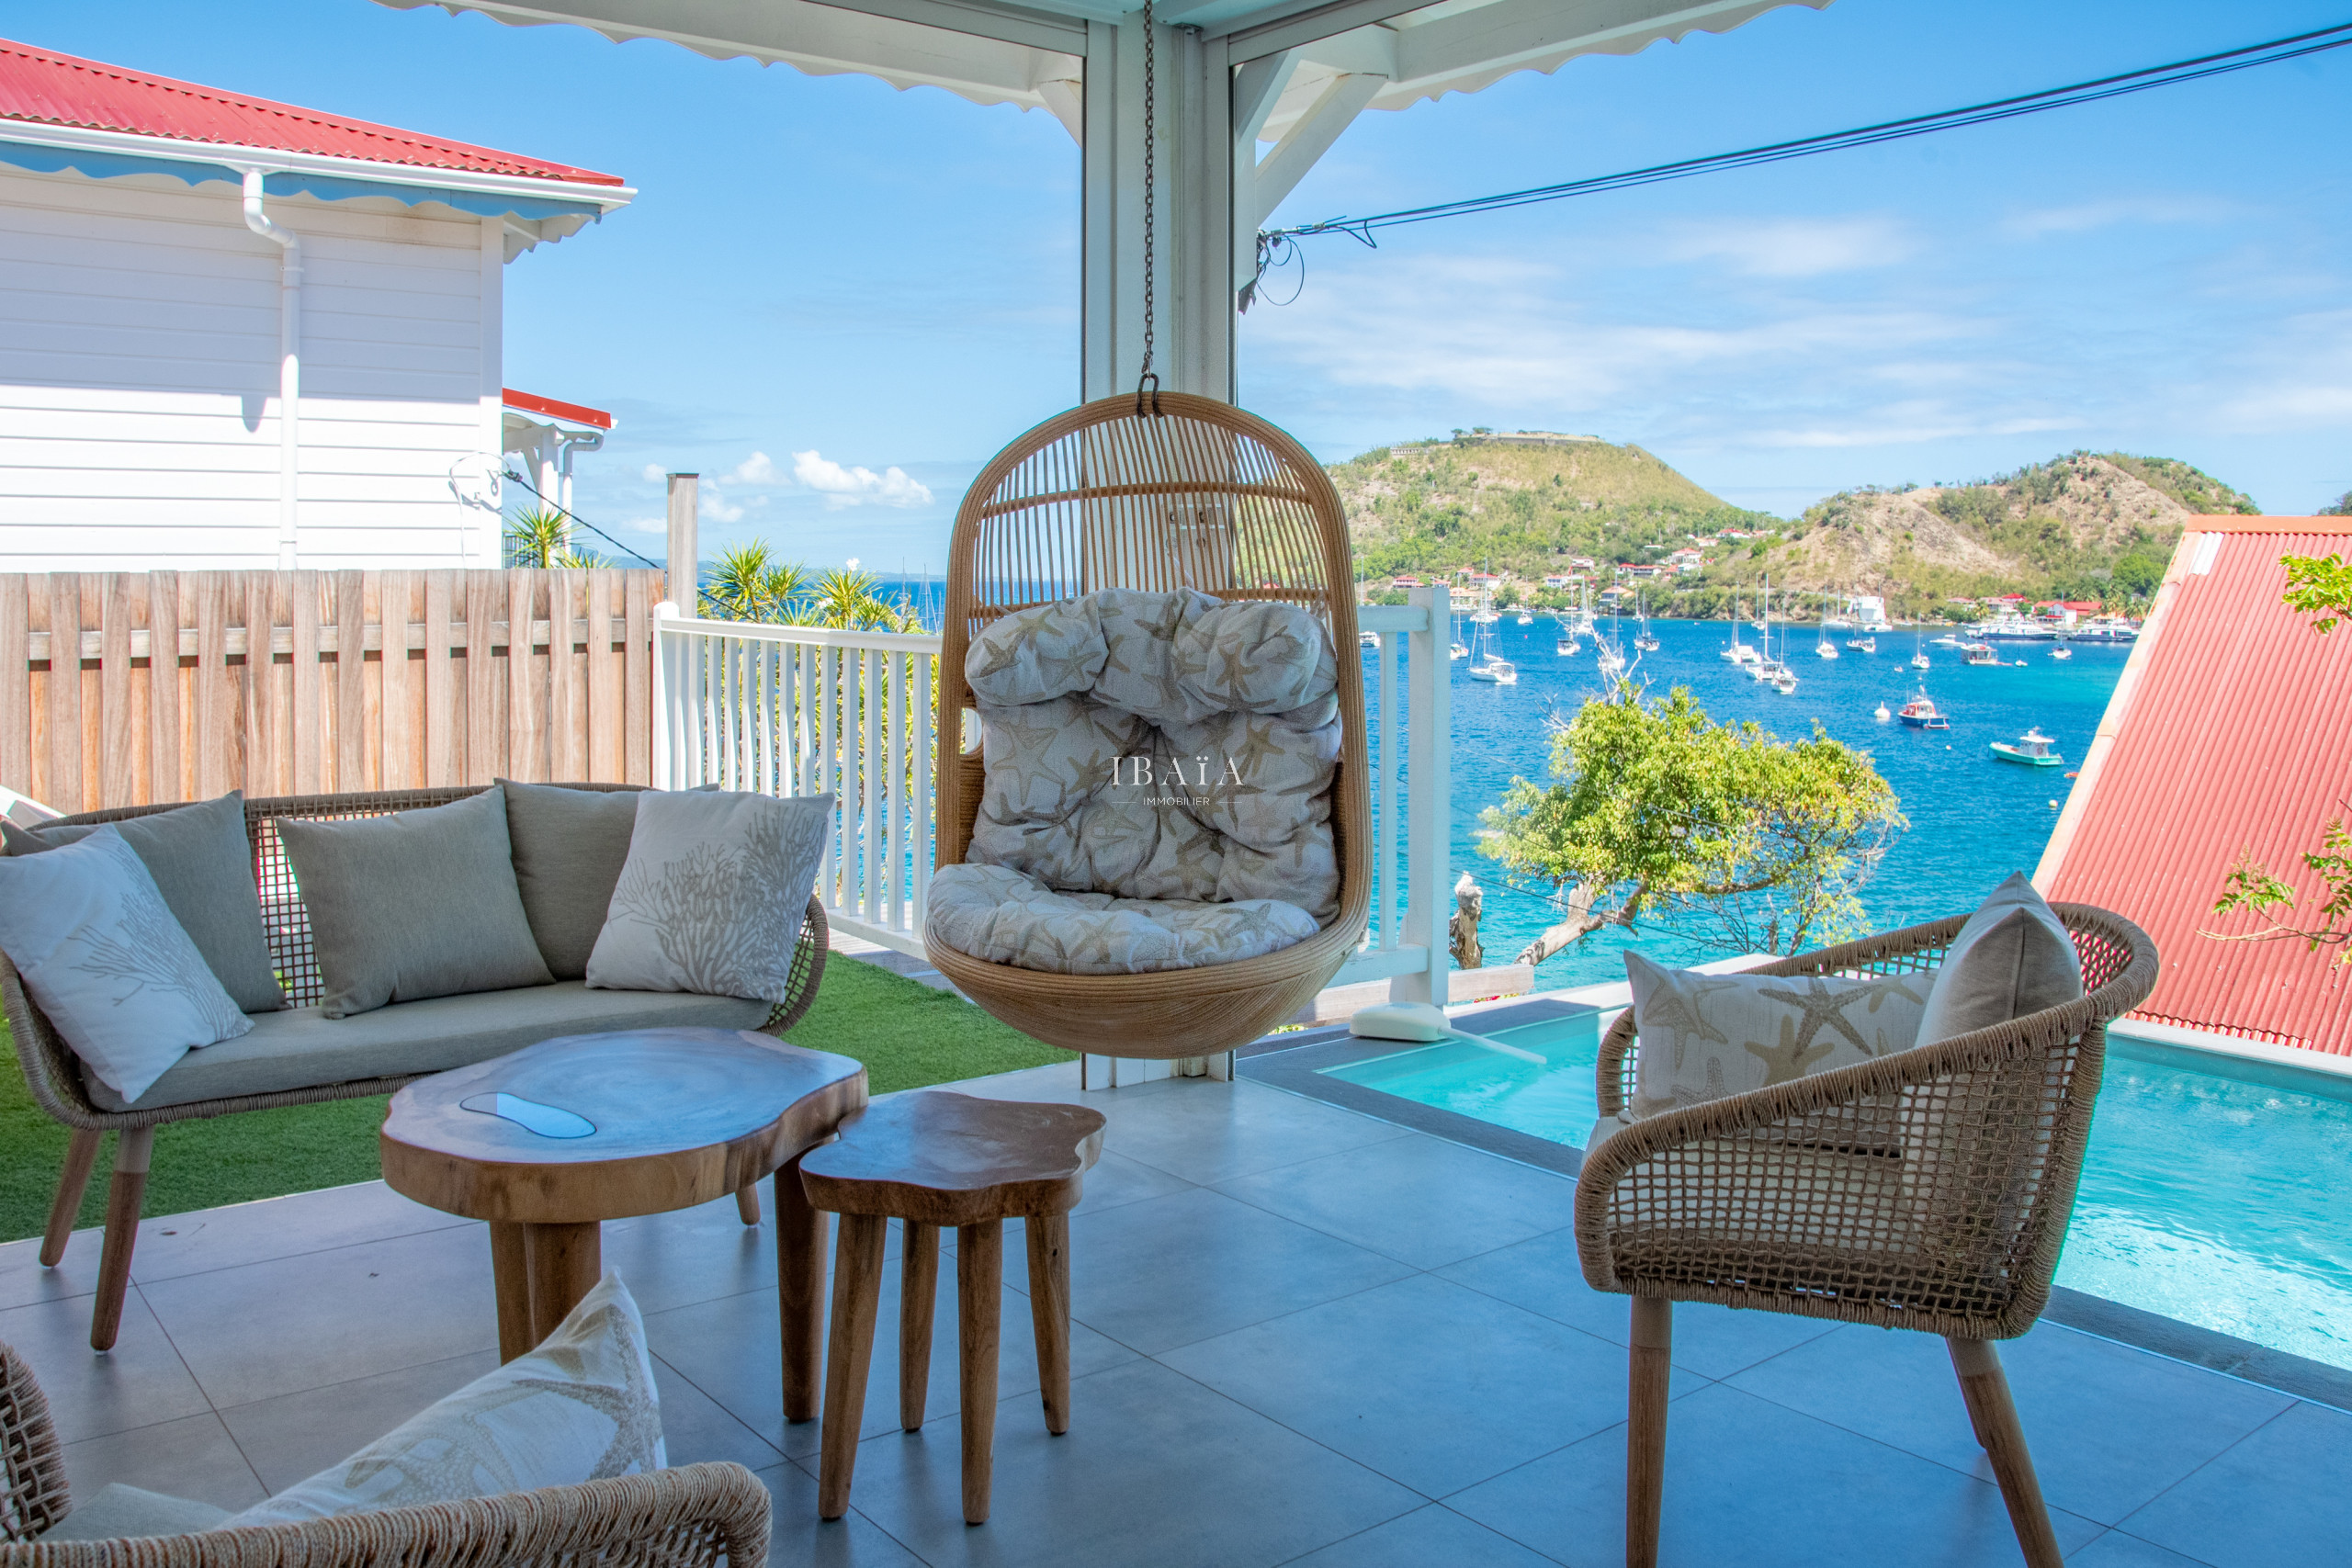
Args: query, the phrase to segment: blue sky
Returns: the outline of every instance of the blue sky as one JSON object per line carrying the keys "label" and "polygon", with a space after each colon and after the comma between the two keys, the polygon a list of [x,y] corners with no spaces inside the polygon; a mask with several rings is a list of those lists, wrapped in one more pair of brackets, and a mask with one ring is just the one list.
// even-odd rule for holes
{"label": "blue sky", "polygon": [[[1242,399],[1329,457],[1464,425],[1571,429],[1641,444],[1731,500],[1788,514],[1844,487],[1974,478],[2081,446],[2180,457],[2249,491],[2270,512],[2306,512],[2352,487],[2352,178],[2343,125],[2351,50],[2195,85],[1861,152],[1387,232],[1375,252],[1337,236],[1312,242],[1296,302],[1252,310],[1240,327]],[[1078,152],[1055,120],[924,90],[704,59],[670,46],[344,0],[244,0],[232,8],[160,0],[0,0],[0,37],[621,174],[643,193],[628,210],[508,269],[507,383],[618,412],[617,437],[580,465],[578,510],[658,557],[663,468],[706,474],[705,551],[754,534],[809,563],[937,569],[962,484],[1006,440],[1077,396]],[[1361,118],[1276,215],[1279,223],[1461,197],[1779,140],[2067,82],[2343,21],[2321,4],[2190,4],[2166,0],[1838,0],[1824,11],[1789,7],[1729,33],[1509,78],[1482,93]]]}

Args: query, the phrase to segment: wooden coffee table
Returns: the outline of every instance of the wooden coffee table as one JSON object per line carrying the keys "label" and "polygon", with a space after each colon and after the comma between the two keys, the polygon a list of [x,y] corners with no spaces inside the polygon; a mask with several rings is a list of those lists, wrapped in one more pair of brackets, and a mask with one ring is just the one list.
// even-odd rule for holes
{"label": "wooden coffee table", "polygon": [[797,1161],[867,1100],[865,1067],[848,1057],[798,1048],[750,1031],[673,1028],[557,1037],[484,1063],[425,1077],[395,1093],[379,1137],[384,1178],[395,1191],[441,1211],[490,1222],[502,1362],[526,1352],[556,1326],[601,1276],[600,1221],[684,1209],[740,1191],[773,1173],[786,1418],[800,1422],[817,1415],[827,1221],[807,1201]]}

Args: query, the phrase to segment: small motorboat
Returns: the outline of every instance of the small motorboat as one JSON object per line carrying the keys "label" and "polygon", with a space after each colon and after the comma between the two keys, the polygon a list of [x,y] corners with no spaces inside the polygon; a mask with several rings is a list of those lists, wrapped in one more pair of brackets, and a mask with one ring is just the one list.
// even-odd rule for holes
{"label": "small motorboat", "polygon": [[2061,646],[2053,649],[2051,653],[2052,659],[2058,660],[2064,660],[2072,659],[2073,651],[2070,648]]}
{"label": "small motorboat", "polygon": [[1883,702],[1874,708],[1873,716],[1876,721],[1882,723],[1889,722],[1893,716],[1889,708]]}
{"label": "small motorboat", "polygon": [[1368,649],[1377,649],[1380,645],[1380,640],[1377,633],[1366,630],[1360,632],[1360,646]]}
{"label": "small motorboat", "polygon": [[1572,657],[1578,651],[1578,645],[1573,638],[1563,637],[1555,640],[1555,655],[1562,657]]}
{"label": "small motorboat", "polygon": [[1907,727],[1934,730],[1949,730],[1950,723],[1922,690],[1898,710],[1896,716]]}
{"label": "small motorboat", "polygon": [[2005,663],[1988,643],[1975,642],[1962,645],[1967,665],[1979,667],[2000,667]]}
{"label": "small motorboat", "polygon": [[2065,761],[2055,750],[2052,739],[2040,732],[2038,727],[2031,728],[2015,743],[1993,742],[1990,746],[1991,755],[1997,761],[2032,767],[2060,767]]}
{"label": "small motorboat", "polygon": [[1771,678],[1770,683],[1776,692],[1781,694],[1792,694],[1797,688],[1798,679],[1787,667],[1782,667]]}
{"label": "small motorboat", "polygon": [[1874,654],[1876,650],[1875,636],[1859,636],[1848,639],[1846,645],[1848,649],[1865,653]]}

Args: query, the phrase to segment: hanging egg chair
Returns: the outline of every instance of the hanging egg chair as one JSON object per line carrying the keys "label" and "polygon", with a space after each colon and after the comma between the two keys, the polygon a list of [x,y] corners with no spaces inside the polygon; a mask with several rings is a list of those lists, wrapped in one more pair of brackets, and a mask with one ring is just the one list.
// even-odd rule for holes
{"label": "hanging egg chair", "polygon": [[[967,660],[1002,618],[1035,612],[982,648],[981,666],[1018,661],[1035,650],[1001,645],[1052,613],[1083,627],[1090,604],[1136,603],[1158,594],[1170,626],[1206,597],[1281,639],[1319,629],[1315,700],[1337,719],[1308,718],[1330,784],[1316,801],[1315,856],[1330,856],[1314,897],[1313,933],[1256,956],[1123,973],[1076,973],[984,957],[943,940],[936,906],[925,925],[925,951],[937,970],[988,1012],[1040,1041],[1069,1050],[1135,1058],[1181,1058],[1224,1053],[1294,1019],[1360,945],[1369,909],[1367,735],[1350,550],[1341,504],[1326,472],[1297,442],[1267,422],[1209,397],[1156,392],[1148,409],[1140,396],[1102,398],[1036,426],[999,454],[966,492],[952,537],[938,682],[937,866],[989,859],[973,852],[976,825],[1002,836],[1002,824],[981,822],[988,768],[981,747],[964,740],[982,729]],[[1059,645],[1043,651],[1048,676],[1082,655]],[[1181,671],[1184,682],[1208,681],[1197,658]],[[1166,831],[1193,830],[1161,804]],[[1059,673],[1064,687],[1103,661]],[[1182,785],[1194,784],[1181,756],[1172,764]],[[1062,893],[1103,895],[1061,878]],[[1068,709],[1034,709],[1069,724]]]}

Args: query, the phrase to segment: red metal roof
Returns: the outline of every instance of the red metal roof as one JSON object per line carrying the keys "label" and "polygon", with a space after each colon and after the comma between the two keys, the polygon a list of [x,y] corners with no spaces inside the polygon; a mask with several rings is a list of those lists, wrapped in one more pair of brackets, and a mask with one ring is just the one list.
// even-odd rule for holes
{"label": "red metal roof", "polygon": [[98,130],[210,144],[316,154],[465,173],[500,175],[618,186],[620,177],[194,85],[0,39],[0,119]]}
{"label": "red metal roof", "polygon": [[614,427],[614,416],[607,412],[505,388],[501,389],[504,406],[565,422],[610,430]]}
{"label": "red metal roof", "polygon": [[2279,557],[2352,552],[2352,518],[2191,517],[2155,609],[2119,685],[2067,812],[2038,882],[2051,897],[2107,907],[2140,923],[2158,946],[2162,975],[2140,1018],[2336,1055],[2352,1055],[2352,986],[2328,949],[2308,953],[2301,942],[2222,942],[2199,932],[2260,930],[2250,917],[2211,914],[2228,872],[2245,852],[2308,895],[2319,886],[2299,859],[2352,796],[2352,630],[2322,637],[2279,602],[2286,581]]}

